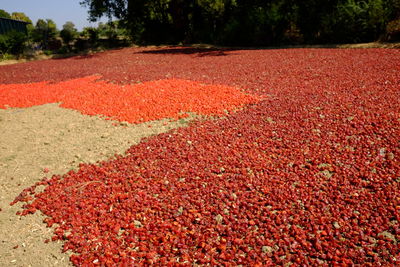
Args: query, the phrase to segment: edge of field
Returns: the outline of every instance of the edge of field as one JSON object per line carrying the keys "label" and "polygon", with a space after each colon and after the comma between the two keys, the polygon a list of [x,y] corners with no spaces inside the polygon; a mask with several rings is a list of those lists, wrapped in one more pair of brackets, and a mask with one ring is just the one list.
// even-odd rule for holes
{"label": "edge of field", "polygon": [[[390,43],[382,42],[371,42],[367,43],[345,44],[334,44],[312,45],[294,45],[282,46],[260,47],[237,47],[219,46],[208,44],[196,44],[174,45],[143,46],[143,48],[154,48],[181,47],[189,47],[201,49],[218,49],[241,50],[268,49],[290,49],[313,48],[320,48],[355,49],[377,48],[394,49],[400,49],[400,42],[394,42]],[[63,54],[45,55],[44,54],[36,55],[26,58],[6,60],[0,60],[0,65],[8,65],[21,63],[40,60],[56,59],[74,57],[74,56],[89,55],[106,51],[107,50],[101,50],[97,51],[93,51],[76,53]],[[134,45],[131,47],[140,47],[135,45]]]}

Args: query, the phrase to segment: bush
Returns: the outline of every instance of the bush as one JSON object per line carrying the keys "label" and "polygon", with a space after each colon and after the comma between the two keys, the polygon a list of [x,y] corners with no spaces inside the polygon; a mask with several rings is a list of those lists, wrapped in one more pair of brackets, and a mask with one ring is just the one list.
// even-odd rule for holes
{"label": "bush", "polygon": [[70,50],[66,47],[65,46],[61,47],[58,51],[57,49],[57,54],[67,54],[69,51]]}
{"label": "bush", "polygon": [[3,60],[11,60],[15,59],[15,56],[11,54],[5,53],[7,54],[4,54],[0,55],[0,61]]}
{"label": "bush", "polygon": [[43,53],[48,56],[52,55],[54,53],[50,50],[44,50]]}
{"label": "bush", "polygon": [[0,36],[0,53],[3,55],[8,54],[12,54],[18,56],[22,54],[25,47],[25,44],[27,40],[27,35],[23,33],[15,31],[10,31],[5,34],[1,35]]}
{"label": "bush", "polygon": [[304,42],[304,40],[303,36],[298,27],[294,24],[293,24],[289,26],[289,27],[284,33],[283,39],[282,42],[287,44],[294,45],[298,45]]}
{"label": "bush", "polygon": [[0,35],[0,52],[2,55],[6,53],[7,53],[8,43],[8,39],[6,35]]}
{"label": "bush", "polygon": [[52,39],[48,41],[47,48],[48,50],[55,51],[59,50],[62,46],[62,44],[61,40],[57,39]]}
{"label": "bush", "polygon": [[384,5],[382,0],[357,1],[358,0],[348,0],[343,4],[338,6],[336,15],[335,16],[335,39],[344,42],[363,42],[376,41],[384,30],[385,20],[386,15]]}
{"label": "bush", "polygon": [[97,29],[95,28],[90,28],[87,30],[89,38],[89,42],[93,45],[97,44],[99,37],[99,33]]}
{"label": "bush", "polygon": [[90,44],[89,40],[83,39],[84,38],[80,38],[76,39],[76,41],[74,45],[75,49],[79,52],[79,51],[83,51],[88,49],[90,48]]}
{"label": "bush", "polygon": [[389,22],[386,28],[386,40],[389,41],[393,42],[400,41],[400,19],[399,19]]}
{"label": "bush", "polygon": [[62,39],[64,43],[64,44],[68,46],[70,43],[70,42],[74,40],[76,34],[74,32],[64,29],[60,31],[60,36]]}

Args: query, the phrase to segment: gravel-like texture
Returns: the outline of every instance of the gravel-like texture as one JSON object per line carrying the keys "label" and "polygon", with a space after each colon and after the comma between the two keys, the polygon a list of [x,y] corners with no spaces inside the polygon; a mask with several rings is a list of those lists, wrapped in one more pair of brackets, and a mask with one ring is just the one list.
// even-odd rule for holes
{"label": "gravel-like texture", "polygon": [[[79,170],[38,183],[47,186],[44,192],[35,194],[32,203],[24,207],[23,215],[39,209],[48,216],[47,224],[60,223],[53,240],[65,240],[64,249],[77,253],[71,259],[74,264],[105,264],[111,266],[116,263],[164,265],[168,263],[227,265],[274,265],[303,264],[311,265],[358,264],[365,266],[396,265],[400,259],[399,137],[400,133],[400,50],[366,49],[336,50],[330,49],[256,50],[231,51],[173,48],[168,49],[126,49],[94,55],[90,58],[73,58],[65,60],[21,64],[6,68],[7,74],[0,79],[7,83],[41,81],[44,69],[48,74],[46,79],[56,81],[98,73],[106,79],[121,83],[159,79],[170,77],[236,86],[267,99],[225,118],[198,123],[188,128],[150,138],[129,149],[127,155],[103,162],[100,166],[84,165]],[[18,197],[16,201],[29,201],[33,186]],[[33,70],[28,74],[19,74],[22,68]],[[68,72],[62,69],[60,64],[70,64]],[[8,77],[8,72],[15,74],[15,81]]]}
{"label": "gravel-like texture", "polygon": [[177,119],[188,117],[191,112],[200,115],[224,115],[247,104],[258,102],[258,97],[247,95],[236,88],[222,85],[210,85],[185,80],[169,79],[137,84],[123,85],[114,84],[99,80],[102,76],[89,76],[82,78],[50,83],[46,82],[15,84],[0,84],[0,108],[9,107],[26,107],[61,101],[61,107],[78,110],[84,114],[91,115],[100,115],[104,117],[136,124],[139,123],[168,118]]}
{"label": "gravel-like texture", "polygon": [[71,265],[67,254],[61,253],[62,242],[43,243],[47,238],[51,238],[53,229],[47,227],[42,223],[44,218],[40,213],[25,217],[15,216],[16,212],[20,209],[20,205],[10,206],[9,203],[25,188],[46,177],[50,177],[54,174],[63,174],[72,169],[78,169],[78,165],[82,163],[95,163],[99,160],[105,160],[111,158],[116,154],[122,154],[132,145],[136,143],[144,137],[161,133],[177,127],[185,126],[190,118],[172,122],[165,120],[135,125],[106,121],[97,117],[81,115],[79,112],[60,108],[56,103],[28,108],[0,109],[0,237],[0,266],[31,266],[35,267],[48,266],[66,266]]}

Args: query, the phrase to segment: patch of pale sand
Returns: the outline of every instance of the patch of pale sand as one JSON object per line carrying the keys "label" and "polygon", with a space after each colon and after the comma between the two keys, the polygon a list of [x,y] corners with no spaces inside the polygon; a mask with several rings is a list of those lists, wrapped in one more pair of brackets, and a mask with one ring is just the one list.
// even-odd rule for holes
{"label": "patch of pale sand", "polygon": [[[54,174],[63,174],[72,169],[76,169],[81,162],[94,163],[99,160],[107,160],[116,154],[122,154],[132,145],[139,142],[141,138],[161,133],[187,124],[190,119],[185,119],[171,122],[167,119],[135,125],[110,121],[94,116],[86,116],[76,111],[60,108],[57,103],[27,108],[0,109],[0,253],[0,266],[71,266],[68,255],[61,252],[62,246],[62,241],[45,243],[43,242],[52,236],[52,229],[46,227],[43,221],[44,217],[38,212],[33,215],[21,217],[16,215],[16,211],[20,210],[21,204],[10,206],[9,204],[23,189],[32,185],[44,177],[49,177]],[[49,173],[44,173],[45,168],[50,169]]]}
{"label": "patch of pale sand", "polygon": [[400,48],[400,43],[396,42],[390,43],[372,42],[368,43],[364,43],[352,44],[347,44],[337,45],[337,48],[385,48],[396,49]]}
{"label": "patch of pale sand", "polygon": [[34,55],[36,56],[31,56],[27,58],[16,59],[0,60],[0,66],[3,65],[8,65],[21,63],[28,62],[32,61],[41,60],[51,59],[52,57],[53,56],[41,55]]}

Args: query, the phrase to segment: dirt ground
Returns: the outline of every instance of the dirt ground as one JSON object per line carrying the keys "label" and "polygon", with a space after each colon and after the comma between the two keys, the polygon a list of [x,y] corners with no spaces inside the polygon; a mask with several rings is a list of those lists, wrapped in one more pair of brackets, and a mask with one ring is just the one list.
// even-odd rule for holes
{"label": "dirt ground", "polygon": [[46,176],[48,177],[54,174],[63,174],[72,169],[76,169],[80,162],[94,163],[100,160],[106,160],[116,154],[121,154],[132,145],[139,142],[141,138],[163,132],[186,125],[190,119],[184,119],[173,122],[165,120],[133,125],[104,120],[98,117],[86,116],[76,111],[60,108],[56,103],[27,108],[0,109],[0,254],[0,266],[70,266],[68,255],[61,252],[62,241],[45,243],[43,241],[52,236],[52,229],[46,227],[42,222],[44,218],[39,212],[33,215],[21,217],[16,215],[21,205],[10,206],[9,204],[23,189],[32,185]]}
{"label": "dirt ground", "polygon": [[53,57],[49,56],[43,55],[37,55],[39,56],[35,56],[28,59],[24,58],[18,59],[0,60],[0,65],[7,65],[21,63],[27,62],[35,60],[41,60],[50,59]]}

